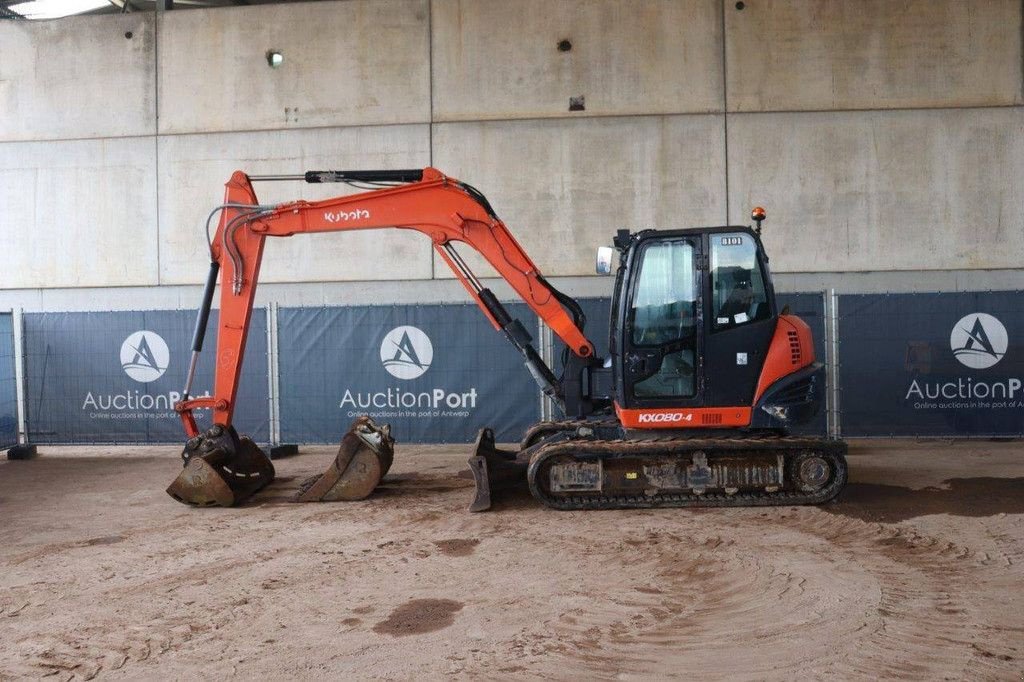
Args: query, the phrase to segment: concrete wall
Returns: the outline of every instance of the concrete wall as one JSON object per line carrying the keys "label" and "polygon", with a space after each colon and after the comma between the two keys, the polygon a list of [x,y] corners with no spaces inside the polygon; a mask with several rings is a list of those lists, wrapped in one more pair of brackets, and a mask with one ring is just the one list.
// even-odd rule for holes
{"label": "concrete wall", "polygon": [[155,48],[156,17],[151,14],[127,14],[76,18],[58,21],[22,22],[0,20],[0,141],[105,138],[151,135],[156,131],[156,100],[153,85],[156,71]]}
{"label": "concrete wall", "polygon": [[771,197],[765,238],[775,269],[783,272],[843,270],[851,271],[1020,267],[1024,244],[1024,188],[1018,180],[1024,167],[1024,108],[993,108],[760,114],[730,116],[729,174],[731,221],[745,221],[747,207]]}
{"label": "concrete wall", "polygon": [[[429,0],[356,0],[347,2],[291,3],[246,7],[242,12],[215,10],[169,12],[160,16],[158,77],[161,108],[159,131],[163,134],[418,123],[430,122]],[[266,52],[280,50],[286,60],[279,69],[268,69]]]}
{"label": "concrete wall", "polygon": [[1021,2],[1012,0],[750,0],[741,11],[729,2],[725,3],[728,102],[730,111],[797,111],[893,108],[1006,106],[1021,104]]}
{"label": "concrete wall", "polygon": [[573,116],[633,115],[718,112],[722,111],[722,31],[719,0],[517,0],[433,0],[433,108],[435,121],[563,117],[569,114],[569,99],[583,96],[585,108]]}
{"label": "concrete wall", "polygon": [[[223,183],[239,168],[253,175],[318,168],[391,167],[421,167],[429,164],[429,124],[387,126],[369,126],[278,131],[161,136],[159,141],[160,161],[160,278],[162,284],[185,284],[196,281],[196,270],[209,260],[204,225],[212,205],[219,203]],[[265,282],[363,280],[431,279],[433,252],[427,239],[418,234],[399,230],[339,233],[268,240],[260,280]],[[295,182],[258,183],[255,188],[260,202],[273,203],[298,199],[317,200],[355,191],[345,185],[313,185]],[[197,202],[196,197],[210,197],[211,201]]]}
{"label": "concrete wall", "polygon": [[[434,126],[435,164],[485,190],[489,199],[542,272],[560,275],[593,275],[596,246],[607,244],[617,227],[681,226],[721,223],[725,210],[723,115],[680,115],[488,122],[447,123]],[[436,268],[439,276],[451,276],[438,256]],[[482,260],[473,259],[474,269],[491,276],[492,269],[474,266]],[[679,208],[686,206],[685,224]]]}
{"label": "concrete wall", "polygon": [[[593,253],[617,229],[746,222],[751,205],[767,205],[766,236],[781,289],[832,286],[848,291],[991,288],[1024,284],[1018,257],[1024,245],[1024,193],[1016,181],[1024,169],[1020,0],[748,0],[741,11],[733,0],[348,0],[76,18],[50,22],[0,22],[0,238],[7,260],[0,269],[0,308],[52,309],[189,306],[205,273],[203,222],[232,170],[290,174],[311,168],[436,166],[481,188],[541,267],[575,294],[602,293],[610,283],[590,278]],[[463,296],[424,238],[395,231],[274,240],[267,249],[262,300],[317,302],[458,299]],[[317,198],[345,189],[269,182],[256,187],[263,199]],[[270,70],[264,56],[272,48],[285,54],[283,67]],[[583,110],[569,111],[569,98],[583,98]]]}
{"label": "concrete wall", "polygon": [[155,150],[153,138],[126,137],[40,142],[13,142],[0,144],[0,261],[3,265],[0,280],[4,288],[24,287],[137,286],[158,284],[159,242],[157,233],[156,206]]}

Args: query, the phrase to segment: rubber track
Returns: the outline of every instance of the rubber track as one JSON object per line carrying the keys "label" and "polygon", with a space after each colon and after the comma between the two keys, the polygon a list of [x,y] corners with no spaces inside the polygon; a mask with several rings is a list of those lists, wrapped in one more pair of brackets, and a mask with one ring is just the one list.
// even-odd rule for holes
{"label": "rubber track", "polygon": [[[549,507],[561,510],[583,510],[637,508],[781,506],[819,504],[832,500],[844,487],[847,479],[846,444],[840,441],[779,436],[775,437],[672,438],[640,441],[593,441],[582,439],[544,445],[532,453],[528,474],[530,489],[535,497]],[[538,486],[538,477],[547,475],[547,465],[557,458],[565,458],[577,461],[590,461],[630,456],[686,454],[701,449],[712,456],[733,451],[746,451],[756,454],[783,452],[784,456],[812,450],[831,461],[835,472],[832,482],[824,488],[813,493],[782,489],[773,493],[758,491],[740,492],[730,495],[720,492],[710,492],[699,495],[683,492],[664,493],[648,496],[595,494],[556,496]],[[784,457],[787,480],[789,477],[790,457]]]}

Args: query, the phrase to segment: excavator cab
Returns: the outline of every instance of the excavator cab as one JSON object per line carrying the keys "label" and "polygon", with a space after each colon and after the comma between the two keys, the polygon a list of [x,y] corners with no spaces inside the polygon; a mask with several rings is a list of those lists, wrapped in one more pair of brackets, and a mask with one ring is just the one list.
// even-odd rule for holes
{"label": "excavator cab", "polygon": [[[626,427],[670,426],[676,418],[686,427],[751,427],[753,401],[780,320],[767,258],[758,234],[744,225],[698,229],[620,233],[615,240],[621,254],[611,311],[610,352],[615,404]],[[820,377],[811,388],[819,389],[803,397],[815,403],[800,413],[815,412],[822,399],[822,363],[811,363],[810,373]]]}

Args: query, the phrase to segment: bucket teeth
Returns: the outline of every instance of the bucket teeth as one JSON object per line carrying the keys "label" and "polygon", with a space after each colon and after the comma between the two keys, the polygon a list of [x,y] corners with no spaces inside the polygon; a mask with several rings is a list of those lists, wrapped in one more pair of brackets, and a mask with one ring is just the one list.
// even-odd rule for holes
{"label": "bucket teeth", "polygon": [[362,500],[369,496],[390,468],[393,461],[394,451],[389,425],[379,426],[368,417],[358,417],[341,440],[338,454],[323,474],[305,480],[293,501],[300,502],[343,501]]}
{"label": "bucket teeth", "polygon": [[205,434],[190,441],[183,454],[185,465],[182,471],[167,489],[169,495],[180,502],[197,506],[233,506],[242,502],[274,480],[275,473],[273,465],[265,453],[249,438],[237,436],[233,430],[215,426]]}

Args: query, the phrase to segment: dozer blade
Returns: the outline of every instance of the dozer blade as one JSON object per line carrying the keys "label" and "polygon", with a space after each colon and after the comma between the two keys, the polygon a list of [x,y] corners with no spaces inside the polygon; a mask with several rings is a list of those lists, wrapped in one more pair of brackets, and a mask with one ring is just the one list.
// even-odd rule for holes
{"label": "dozer blade", "polygon": [[469,508],[469,512],[479,512],[491,509],[494,492],[506,490],[526,480],[527,463],[518,463],[516,453],[498,449],[495,445],[493,430],[484,427],[479,433],[476,441],[474,454],[468,461],[475,483],[475,496]]}
{"label": "dozer blade", "polygon": [[342,439],[337,456],[324,473],[304,481],[293,502],[349,501],[362,500],[369,496],[389,469],[393,461],[394,451],[389,425],[379,426],[368,417],[359,417],[353,423]]}
{"label": "dozer blade", "polygon": [[211,506],[216,505],[228,507],[241,503],[273,480],[275,473],[273,465],[268,457],[250,438],[236,436],[233,429],[225,430],[221,427],[215,426],[206,433],[190,441],[183,454],[185,465],[183,470],[167,489],[168,494],[182,503],[199,506]]}

